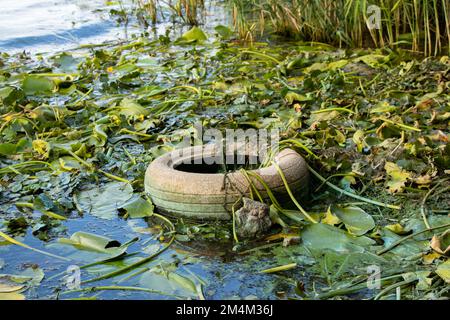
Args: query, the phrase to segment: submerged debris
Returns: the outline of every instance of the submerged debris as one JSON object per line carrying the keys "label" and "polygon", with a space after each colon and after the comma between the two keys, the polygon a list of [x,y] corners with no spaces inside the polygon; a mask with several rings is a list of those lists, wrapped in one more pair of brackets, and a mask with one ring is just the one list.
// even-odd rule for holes
{"label": "submerged debris", "polygon": [[256,238],[261,235],[268,231],[272,224],[269,214],[269,206],[266,204],[252,200],[248,198],[243,198],[243,207],[235,212],[236,220],[236,230],[238,237],[243,238]]}

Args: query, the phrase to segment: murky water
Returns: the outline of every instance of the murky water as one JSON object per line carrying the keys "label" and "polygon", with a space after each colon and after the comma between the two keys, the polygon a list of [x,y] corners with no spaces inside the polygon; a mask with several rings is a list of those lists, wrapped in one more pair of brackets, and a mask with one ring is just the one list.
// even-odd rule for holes
{"label": "murky water", "polygon": [[[11,53],[25,51],[33,53],[52,52],[74,48],[83,44],[96,44],[104,42],[125,39],[133,34],[143,32],[142,27],[133,21],[125,27],[112,19],[109,11],[118,5],[107,5],[101,0],[0,0],[0,51]],[[232,259],[225,262],[221,254],[230,254],[231,245],[220,248],[201,243],[202,251],[178,243],[174,245],[156,260],[147,266],[151,267],[165,262],[170,263],[180,261],[183,266],[176,271],[187,277],[201,279],[205,298],[210,299],[274,298],[274,282],[271,276],[258,274],[256,268],[264,269],[270,265],[250,263],[249,257],[232,255]],[[70,265],[82,265],[96,260],[90,252],[80,252],[69,246],[59,245],[55,239],[48,243],[38,240],[29,227],[25,236],[16,239],[38,249],[71,258],[72,262],[66,262],[17,246],[3,242],[0,246],[0,274],[19,274],[29,267],[38,266],[44,271],[45,277],[40,286],[26,291],[26,299],[53,299],[57,297],[57,292],[67,290],[63,276]],[[128,221],[118,218],[110,221],[100,219],[86,214],[84,217],[76,217],[63,222],[64,233],[67,237],[79,230],[109,237],[123,243],[135,237],[140,237],[140,241],[129,248],[128,252],[144,252],[151,246],[156,246],[160,243],[149,235],[136,232],[138,227],[148,227],[147,222],[142,219]],[[163,299],[171,297],[156,294],[122,291],[106,291],[98,293],[86,293],[87,297],[127,299]],[[209,6],[205,18],[206,28],[211,28],[219,23],[226,24],[223,8],[215,6]],[[142,277],[138,276],[125,280],[129,273],[117,278],[94,283],[96,285],[142,286]],[[82,282],[105,272],[107,266],[99,266],[81,271]],[[148,28],[155,34],[164,33],[167,28],[173,28],[171,21],[164,21],[154,28]],[[58,297],[62,299],[80,297],[77,293]],[[176,32],[180,33],[188,26],[180,26]]]}

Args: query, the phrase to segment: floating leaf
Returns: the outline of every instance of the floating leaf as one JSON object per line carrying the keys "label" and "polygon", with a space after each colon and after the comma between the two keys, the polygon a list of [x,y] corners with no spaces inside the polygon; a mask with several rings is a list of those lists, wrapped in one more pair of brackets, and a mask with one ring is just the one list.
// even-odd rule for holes
{"label": "floating leaf", "polygon": [[158,266],[149,271],[145,272],[141,277],[140,284],[144,287],[156,290],[175,294],[179,294],[183,295],[187,297],[197,297],[197,288],[195,284],[192,280],[173,271],[164,269]]}
{"label": "floating leaf", "polygon": [[11,292],[9,293],[0,293],[0,300],[25,300],[25,296],[23,294],[15,292]]}
{"label": "floating leaf", "polygon": [[145,200],[140,197],[136,197],[138,198],[133,199],[122,207],[127,213],[127,215],[131,218],[142,218],[150,216],[153,214],[154,207],[150,200]]}
{"label": "floating leaf", "polygon": [[430,271],[417,271],[415,272],[411,272],[403,274],[402,277],[407,281],[416,279],[418,282],[416,286],[417,291],[418,290],[425,290],[429,289],[432,283],[432,279],[433,278],[429,277],[431,273]]}
{"label": "floating leaf", "polygon": [[128,246],[138,240],[133,238],[133,240],[123,245],[119,242],[106,237],[97,235],[90,233],[80,231],[73,234],[70,239],[64,238],[59,239],[59,243],[71,245],[80,250],[84,250],[89,251],[107,254],[111,257],[115,257],[123,254],[127,250]]}
{"label": "floating leaf", "polygon": [[16,144],[6,143],[1,143],[0,146],[0,155],[2,155],[7,156],[16,154],[17,147]]}
{"label": "floating leaf", "polygon": [[16,282],[12,280],[10,275],[0,275],[0,293],[8,293],[17,291],[25,287],[25,285],[23,284],[19,284]]}
{"label": "floating leaf", "polygon": [[33,151],[35,151],[40,159],[46,159],[49,157],[50,151],[50,144],[44,140],[38,139],[37,140],[33,140],[32,145]]}
{"label": "floating leaf", "polygon": [[200,43],[205,41],[208,39],[205,33],[199,27],[195,26],[194,27],[182,35],[182,37],[178,40],[184,41],[189,43],[198,42]]}
{"label": "floating leaf", "polygon": [[385,226],[385,228],[399,235],[403,235],[407,234],[412,231],[410,230],[405,230],[405,229],[401,224],[397,223],[398,224],[394,224]]}
{"label": "floating leaf", "polygon": [[55,83],[51,80],[47,78],[43,77],[31,76],[26,76],[22,84],[22,88],[26,94],[48,93],[54,90],[55,86]]}
{"label": "floating leaf", "polygon": [[214,29],[219,36],[224,39],[228,39],[232,37],[233,35],[233,31],[229,28],[225,26],[221,25],[219,25],[214,28]]}
{"label": "floating leaf", "polygon": [[397,107],[391,105],[387,102],[381,102],[377,104],[377,105],[370,109],[370,113],[386,113],[393,112],[397,110]]}
{"label": "floating leaf", "polygon": [[301,235],[304,245],[313,250],[331,250],[341,252],[363,252],[367,246],[373,245],[375,242],[369,238],[365,237],[355,237],[336,227],[320,223],[318,224],[314,224],[309,226],[304,229]]}
{"label": "floating leaf", "polygon": [[390,193],[394,193],[402,191],[407,181],[411,178],[411,174],[408,172],[402,169],[397,165],[394,163],[390,162],[386,162],[385,167],[386,172],[389,178],[387,181],[387,185],[389,188]]}
{"label": "floating leaf", "polygon": [[450,284],[450,261],[448,258],[446,261],[442,263],[437,267],[436,272],[447,284]]}
{"label": "floating leaf", "polygon": [[336,215],[345,225],[348,231],[352,234],[359,236],[364,234],[371,230],[375,227],[375,223],[372,217],[368,214],[362,209],[358,207],[352,206],[343,207],[339,206],[332,206],[331,209],[332,213]]}
{"label": "floating leaf", "polygon": [[336,225],[340,223],[341,221],[340,219],[331,212],[331,208],[330,206],[327,210],[325,217],[321,220],[321,223],[331,225]]}
{"label": "floating leaf", "polygon": [[77,205],[80,211],[86,212],[103,219],[114,219],[117,215],[117,209],[123,206],[133,195],[133,189],[130,184],[119,182],[111,182],[100,187],[96,187],[92,189],[80,192],[77,198]]}
{"label": "floating leaf", "polygon": [[119,114],[121,114],[127,116],[137,116],[135,117],[143,116],[147,116],[150,112],[150,111],[142,106],[137,102],[134,100],[128,98],[124,98],[121,102],[119,106]]}

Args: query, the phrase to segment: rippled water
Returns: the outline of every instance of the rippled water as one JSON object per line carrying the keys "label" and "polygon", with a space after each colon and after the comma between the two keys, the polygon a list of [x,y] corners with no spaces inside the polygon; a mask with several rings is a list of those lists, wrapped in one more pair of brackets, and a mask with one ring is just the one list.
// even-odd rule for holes
{"label": "rippled water", "polygon": [[[133,21],[127,28],[115,22],[108,12],[115,6],[107,6],[103,0],[0,0],[0,51],[12,53],[24,50],[31,53],[52,52],[73,48],[83,44],[95,44],[107,41],[125,39],[132,34],[145,31]],[[231,248],[219,248],[202,243],[200,253],[198,248],[186,247],[179,244],[173,246],[150,265],[177,260],[186,262],[189,258],[190,263],[183,267],[183,273],[188,276],[192,273],[204,280],[204,294],[207,299],[228,298],[273,298],[275,284],[269,275],[258,274],[255,269],[255,264],[249,263],[248,257],[235,257],[225,262],[219,251],[227,252]],[[39,266],[45,273],[45,277],[40,286],[26,291],[26,299],[37,299],[56,298],[55,290],[65,290],[65,285],[61,275],[72,263],[64,262],[21,247],[4,243],[0,247],[0,273],[16,274],[32,266]],[[110,221],[102,220],[89,215],[82,218],[70,219],[64,222],[65,234],[69,235],[81,230],[110,237],[123,243],[138,235],[142,240],[131,249],[138,251],[143,251],[148,244],[145,235],[136,233],[134,226],[147,227],[146,221],[142,220],[125,221],[119,218]],[[74,255],[75,260],[83,261],[84,256],[58,245],[54,240],[46,243],[37,239],[29,227],[24,237],[15,237],[19,240],[35,248],[52,252],[68,257]],[[146,293],[113,291],[89,294],[100,298],[141,299],[153,298],[164,299],[168,297]],[[220,23],[227,24],[227,20],[223,18],[224,11],[219,7],[210,5],[207,9],[203,28],[207,30]],[[92,270],[83,270],[81,276],[83,281],[105,271],[100,268]],[[170,21],[165,21],[152,30],[158,34],[173,26]],[[139,276],[122,283],[122,285],[140,286]],[[173,31],[176,36],[189,26],[179,26]],[[108,285],[116,282],[107,280],[101,283]],[[79,294],[73,294],[62,298],[74,298]],[[263,269],[264,265],[258,265],[258,269]],[[194,255],[198,259],[190,261]],[[152,241],[154,245],[159,241]]]}
{"label": "rippled water", "polygon": [[[112,9],[121,10],[117,2],[108,2],[101,0],[0,0],[0,51],[12,53],[25,50],[32,53],[53,52],[73,48],[83,44],[97,44],[106,41],[127,39],[131,34],[146,31],[133,19],[127,26],[117,23],[110,13]],[[206,29],[220,23],[229,24],[229,18],[221,6],[217,6],[209,1],[207,5],[206,12],[202,14]],[[159,17],[159,24],[154,28],[149,28],[150,33],[163,34],[167,28],[173,26],[168,18],[171,14],[167,14],[163,17]],[[127,8],[135,8],[136,4],[130,0],[125,0],[123,5]],[[179,26],[175,33],[181,33],[186,27]]]}
{"label": "rippled water", "polygon": [[51,1],[45,0],[1,0],[0,21],[0,51],[15,52],[23,50],[33,52],[52,51],[64,49],[88,43],[98,43],[106,40],[119,39],[126,37],[125,30],[109,17],[109,7],[105,6],[105,1],[99,0],[55,0]]}

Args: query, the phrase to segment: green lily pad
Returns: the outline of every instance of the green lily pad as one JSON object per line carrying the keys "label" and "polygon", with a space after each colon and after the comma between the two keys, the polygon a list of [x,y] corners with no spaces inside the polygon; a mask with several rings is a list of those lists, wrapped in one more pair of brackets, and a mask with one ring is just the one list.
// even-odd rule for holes
{"label": "green lily pad", "polygon": [[199,43],[206,41],[208,39],[206,34],[203,31],[203,30],[196,26],[194,26],[194,27],[182,35],[180,39],[179,40],[183,42],[194,43],[194,42]]}
{"label": "green lily pad", "polygon": [[437,267],[436,272],[447,284],[450,284],[450,261],[448,258],[446,261],[442,263]]}
{"label": "green lily pad", "polygon": [[305,246],[312,250],[316,250],[320,251],[325,250],[329,250],[341,252],[364,252],[367,247],[376,244],[373,240],[364,236],[360,237],[356,237],[334,226],[323,224],[314,224],[305,228],[301,234],[301,237]]}
{"label": "green lily pad", "polygon": [[375,223],[373,218],[362,209],[358,207],[352,206],[343,207],[335,205],[331,207],[331,212],[339,218],[345,225],[348,231],[352,234],[359,236],[364,234],[371,230],[375,227]]}
{"label": "green lily pad", "polygon": [[99,187],[80,192],[77,197],[77,206],[80,211],[86,212],[100,218],[110,220],[116,218],[118,213],[117,209],[123,206],[133,195],[133,189],[130,184],[119,182],[111,182]]}
{"label": "green lily pad", "polygon": [[138,240],[134,239],[122,245],[121,243],[115,240],[111,239],[107,237],[97,235],[85,232],[75,232],[69,239],[65,238],[58,239],[59,243],[71,245],[80,250],[82,250],[94,252],[107,254],[111,257],[115,257],[123,254],[127,250],[128,246]]}
{"label": "green lily pad", "polygon": [[121,208],[121,209],[125,210],[128,216],[133,219],[136,218],[142,218],[147,217],[152,215],[154,210],[154,207],[150,200],[145,200],[140,197],[135,197],[137,198],[132,199],[126,204]]}
{"label": "green lily pad", "polygon": [[47,78],[43,77],[32,76],[28,76],[23,80],[22,87],[22,88],[26,94],[48,93],[54,90],[55,86],[55,83],[51,80]]}

